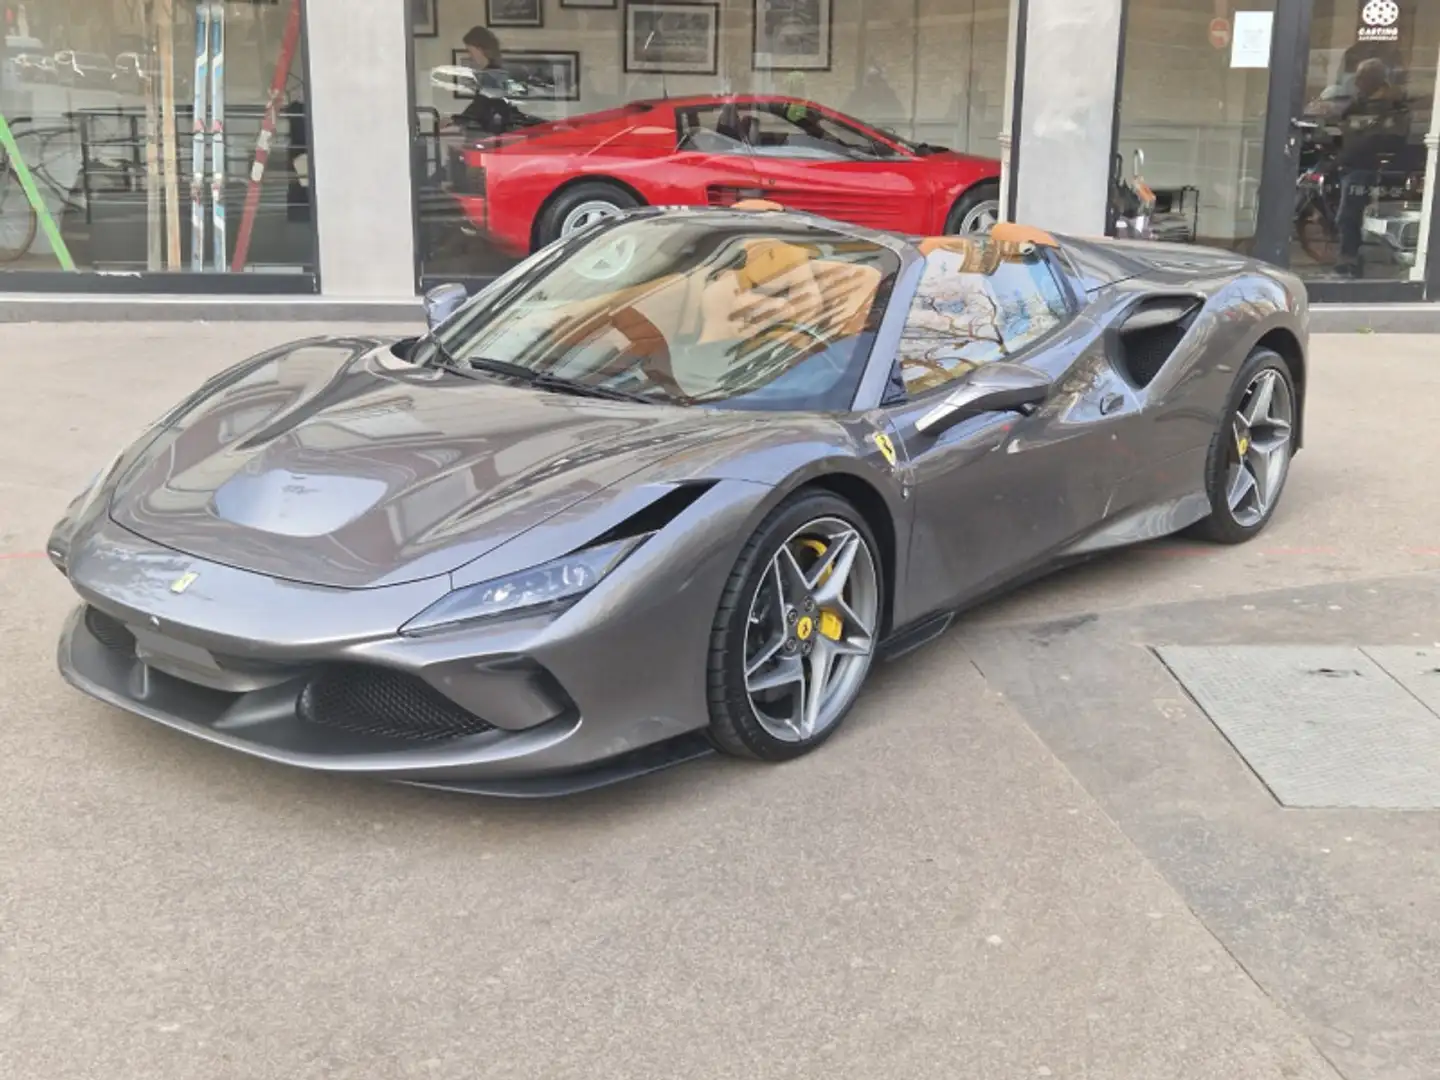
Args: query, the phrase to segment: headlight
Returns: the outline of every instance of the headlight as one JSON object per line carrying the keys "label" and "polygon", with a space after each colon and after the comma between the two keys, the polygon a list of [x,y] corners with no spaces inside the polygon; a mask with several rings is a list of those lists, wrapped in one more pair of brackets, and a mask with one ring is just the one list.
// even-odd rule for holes
{"label": "headlight", "polygon": [[449,628],[459,624],[520,613],[530,614],[571,605],[596,585],[648,537],[640,536],[584,549],[536,567],[453,591],[401,627],[401,633],[413,635]]}

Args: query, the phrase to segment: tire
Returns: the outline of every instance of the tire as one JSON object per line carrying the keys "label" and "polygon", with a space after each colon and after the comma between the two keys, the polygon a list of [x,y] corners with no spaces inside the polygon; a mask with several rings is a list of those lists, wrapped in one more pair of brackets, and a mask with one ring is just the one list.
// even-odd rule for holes
{"label": "tire", "polygon": [[[1208,451],[1206,469],[1206,489],[1211,508],[1210,515],[1186,531],[1197,538],[1223,544],[1245,543],[1263,531],[1272,518],[1282,496],[1294,452],[1295,425],[1299,401],[1291,371],[1281,355],[1263,347],[1252,352],[1237,375],[1228,398],[1222,420]],[[1286,412],[1284,433],[1274,426],[1257,425],[1244,431],[1245,447],[1240,447],[1236,424],[1243,421],[1241,409],[1252,412],[1256,400],[1251,396],[1262,380],[1272,381],[1272,402],[1283,390]],[[1278,474],[1266,486],[1255,480],[1255,498],[1244,497],[1233,507],[1231,494],[1245,483],[1235,475],[1242,456],[1252,461],[1263,445],[1277,445],[1280,459],[1270,459]],[[1270,487],[1263,500],[1263,508],[1259,506],[1262,486]],[[1252,463],[1252,478],[1262,475]],[[1279,412],[1278,404],[1270,411]]]}
{"label": "tire", "polygon": [[[773,762],[792,760],[816,749],[837,730],[854,703],[872,665],[885,610],[884,573],[873,534],[860,513],[849,502],[827,492],[801,491],[775,507],[746,544],[729,578],[713,626],[708,662],[709,734],[713,745],[730,756]],[[819,606],[806,608],[791,588],[792,614],[780,633],[780,605],[774,604],[777,566],[784,558],[782,548],[795,555],[799,573],[817,573]],[[857,544],[842,583],[843,605],[826,599],[826,587],[834,578],[822,572],[826,543],[839,566],[852,539]],[[817,707],[808,713],[799,707],[820,663],[830,672]],[[806,678],[802,685],[789,676],[797,663]],[[754,683],[747,679],[747,666],[754,666]],[[846,610],[838,627],[834,621],[842,607]]]}
{"label": "tire", "polygon": [[0,264],[16,261],[25,255],[34,243],[38,226],[38,218],[30,204],[12,164],[6,156],[0,154]]}
{"label": "tire", "polygon": [[543,247],[600,217],[613,216],[641,205],[640,201],[631,193],[615,184],[601,181],[579,183],[564,190],[552,200],[541,216],[537,237],[537,249]]}
{"label": "tire", "polygon": [[[964,192],[952,208],[947,218],[945,229],[946,235],[972,235],[988,232],[990,226],[999,219],[1000,191],[998,182],[988,181],[976,185]],[[987,210],[991,211],[983,227],[976,227],[977,222],[973,220]],[[968,220],[971,227],[966,228]]]}

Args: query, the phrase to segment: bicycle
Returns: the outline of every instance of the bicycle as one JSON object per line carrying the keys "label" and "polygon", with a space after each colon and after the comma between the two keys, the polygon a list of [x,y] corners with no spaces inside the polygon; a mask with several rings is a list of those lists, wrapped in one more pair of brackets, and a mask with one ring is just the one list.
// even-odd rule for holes
{"label": "bicycle", "polygon": [[[17,261],[27,254],[34,243],[39,226],[39,219],[24,190],[16,166],[4,148],[0,146],[0,265]],[[12,124],[12,134],[18,146],[24,139],[38,142],[38,152],[27,157],[30,175],[38,190],[53,196],[60,211],[57,218],[67,212],[81,208],[64,185],[52,175],[46,164],[52,142],[61,137],[72,137],[75,133],[73,126],[57,126],[45,128],[23,127],[31,122],[30,118],[20,116]]]}
{"label": "bicycle", "polygon": [[33,244],[38,230],[38,219],[21,184],[19,175],[5,150],[0,147],[0,264],[15,262],[28,252]]}

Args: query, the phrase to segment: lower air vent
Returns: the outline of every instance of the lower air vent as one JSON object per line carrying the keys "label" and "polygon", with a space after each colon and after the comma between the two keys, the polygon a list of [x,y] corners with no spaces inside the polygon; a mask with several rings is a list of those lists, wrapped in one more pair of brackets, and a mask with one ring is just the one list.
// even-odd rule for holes
{"label": "lower air vent", "polygon": [[1165,297],[1147,299],[1136,306],[1126,318],[1120,329],[1120,363],[1129,380],[1139,389],[1151,383],[1170,358],[1193,323],[1203,304],[1195,297]]}
{"label": "lower air vent", "polygon": [[134,656],[137,640],[129,629],[119,620],[93,607],[87,607],[84,616],[85,625],[90,634],[109,650]]}
{"label": "lower air vent", "polygon": [[325,669],[308,682],[299,699],[299,715],[305,722],[347,734],[407,743],[432,744],[493,731],[493,726],[456,705],[418,677],[385,669],[358,666],[336,667]]}

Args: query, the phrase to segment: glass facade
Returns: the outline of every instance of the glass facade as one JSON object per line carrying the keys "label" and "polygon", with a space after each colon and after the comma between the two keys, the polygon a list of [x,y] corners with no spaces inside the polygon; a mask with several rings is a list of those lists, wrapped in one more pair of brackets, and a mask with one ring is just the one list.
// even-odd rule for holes
{"label": "glass facade", "polygon": [[1416,264],[1427,168],[1424,138],[1431,122],[1440,44],[1440,4],[1378,0],[1315,0],[1309,41],[1305,43],[1306,98],[1304,139],[1291,266],[1308,279],[1403,280],[1424,273]]}
{"label": "glass facade", "polygon": [[182,274],[315,273],[318,256],[308,168],[304,33],[302,0],[31,0],[3,0],[6,36],[0,62],[0,290],[7,270]]}
{"label": "glass facade", "polygon": [[[1420,0],[1247,0],[1238,10],[1232,0],[1129,0],[1117,139],[1122,163],[1128,164],[1136,148],[1144,152],[1144,178],[1157,193],[1159,238],[1196,242],[1275,258],[1255,248],[1264,215],[1287,240],[1279,260],[1321,291],[1348,282],[1421,282],[1426,274],[1420,259],[1427,171],[1426,133],[1431,127],[1440,41],[1440,1]],[[1277,71],[1279,85],[1303,84],[1303,95],[1277,111],[1272,100]],[[1278,157],[1274,148],[1289,145],[1290,153]]]}
{"label": "glass facade", "polygon": [[634,205],[724,205],[755,194],[854,223],[928,234],[983,231],[999,211],[999,145],[1005,95],[1008,0],[917,0],[899,6],[871,0],[732,0],[704,3],[652,0],[413,0],[411,5],[416,103],[413,152],[421,277],[491,276],[557,237]]}

